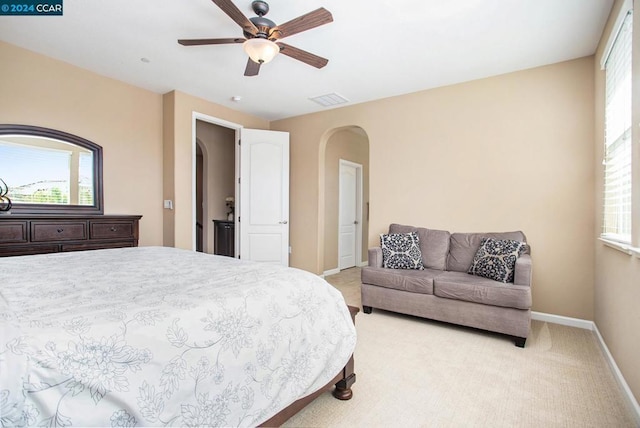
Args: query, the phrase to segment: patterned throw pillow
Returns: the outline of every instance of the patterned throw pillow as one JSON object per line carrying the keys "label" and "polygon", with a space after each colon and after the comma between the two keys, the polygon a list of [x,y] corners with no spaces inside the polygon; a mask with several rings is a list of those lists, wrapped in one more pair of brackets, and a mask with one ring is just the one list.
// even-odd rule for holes
{"label": "patterned throw pillow", "polygon": [[422,255],[419,246],[419,238],[416,232],[408,233],[386,234],[380,234],[381,245],[383,257],[383,267],[394,269],[424,269],[422,262]]}
{"label": "patterned throw pillow", "polygon": [[526,243],[514,240],[502,240],[491,238],[482,238],[481,244],[467,273],[506,283],[514,281],[515,265],[517,258],[525,251]]}

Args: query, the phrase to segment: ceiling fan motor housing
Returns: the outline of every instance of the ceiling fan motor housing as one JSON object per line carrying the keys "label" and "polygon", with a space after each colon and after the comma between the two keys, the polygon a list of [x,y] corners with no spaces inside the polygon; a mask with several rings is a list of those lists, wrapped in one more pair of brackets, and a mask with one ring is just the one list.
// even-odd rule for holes
{"label": "ceiling fan motor housing", "polygon": [[274,22],[262,16],[256,16],[249,19],[255,26],[258,30],[258,32],[255,36],[250,33],[243,31],[244,36],[247,38],[252,38],[256,37],[261,38],[268,38],[269,32],[270,29],[276,26]]}

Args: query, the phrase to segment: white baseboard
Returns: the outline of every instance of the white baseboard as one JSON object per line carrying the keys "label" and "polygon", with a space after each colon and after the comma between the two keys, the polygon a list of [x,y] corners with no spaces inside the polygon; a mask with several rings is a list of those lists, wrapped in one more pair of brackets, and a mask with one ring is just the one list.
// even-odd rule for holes
{"label": "white baseboard", "polygon": [[545,313],[537,312],[532,311],[531,315],[531,319],[563,325],[590,330],[594,330],[594,325],[593,321],[584,320],[580,319]]}
{"label": "white baseboard", "polygon": [[[326,276],[337,274],[341,272],[342,271],[338,268],[334,268],[336,269],[331,269],[323,272],[320,276],[324,278]],[[361,267],[368,266],[368,261],[363,261],[358,264],[357,263],[357,267]]]}
{"label": "white baseboard", "polygon": [[640,406],[629,386],[624,378],[606,344],[597,327],[594,322],[594,328],[593,330],[597,338],[603,352],[618,383],[622,389],[631,407],[635,413],[637,427],[640,426]]}
{"label": "white baseboard", "polygon": [[340,273],[340,269],[339,268],[335,268],[335,269],[328,270],[323,272],[321,276],[322,277],[324,278],[326,276],[332,275]]}
{"label": "white baseboard", "polygon": [[596,324],[592,321],[585,320],[550,314],[537,312],[532,312],[532,319],[535,320],[547,322],[585,329],[593,331],[608,363],[612,371],[628,402],[635,413],[636,422],[640,427],[640,406],[629,386],[623,376],[598,329]]}

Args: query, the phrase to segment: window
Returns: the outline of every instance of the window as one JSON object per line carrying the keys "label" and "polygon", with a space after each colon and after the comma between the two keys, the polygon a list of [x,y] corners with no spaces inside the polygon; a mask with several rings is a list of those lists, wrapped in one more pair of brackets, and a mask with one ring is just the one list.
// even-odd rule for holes
{"label": "window", "polygon": [[624,243],[631,244],[632,194],[631,190],[632,182],[631,128],[632,118],[632,71],[631,67],[632,59],[632,11],[628,10],[625,14],[608,52],[604,64],[606,79],[605,110],[604,184],[602,237]]}

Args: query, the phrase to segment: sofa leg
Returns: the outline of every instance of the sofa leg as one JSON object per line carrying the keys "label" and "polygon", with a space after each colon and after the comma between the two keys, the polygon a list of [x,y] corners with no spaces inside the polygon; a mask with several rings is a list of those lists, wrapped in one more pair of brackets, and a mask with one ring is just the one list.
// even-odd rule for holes
{"label": "sofa leg", "polygon": [[372,309],[374,309],[370,306],[363,306],[363,312],[366,314],[370,314],[372,313]]}
{"label": "sofa leg", "polygon": [[520,337],[515,337],[515,346],[520,348],[524,348],[525,346],[526,338]]}

